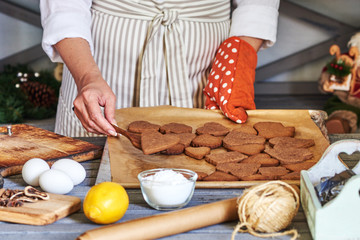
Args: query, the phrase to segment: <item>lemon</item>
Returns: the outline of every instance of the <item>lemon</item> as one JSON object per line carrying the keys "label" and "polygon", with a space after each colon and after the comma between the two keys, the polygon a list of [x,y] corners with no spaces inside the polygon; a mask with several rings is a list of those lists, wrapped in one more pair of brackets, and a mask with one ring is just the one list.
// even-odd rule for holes
{"label": "lemon", "polygon": [[96,223],[101,224],[107,224],[115,222],[122,218],[127,210],[129,204],[129,200],[128,195],[126,191],[120,184],[113,182],[104,182],[94,186],[90,188],[86,195],[83,203],[83,207],[84,213],[88,219]]}

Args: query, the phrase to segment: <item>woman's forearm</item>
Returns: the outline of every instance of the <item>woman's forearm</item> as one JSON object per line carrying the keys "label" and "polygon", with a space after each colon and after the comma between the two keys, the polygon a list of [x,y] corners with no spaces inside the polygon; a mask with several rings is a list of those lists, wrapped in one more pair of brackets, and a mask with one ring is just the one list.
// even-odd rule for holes
{"label": "woman's forearm", "polygon": [[93,75],[100,75],[98,80],[102,80],[100,71],[92,56],[91,52],[90,47],[87,41],[81,38],[65,38],[53,46],[58,51],[64,62],[70,71],[74,79],[79,90],[88,83],[89,79],[97,79],[95,78],[87,78],[86,76],[90,74]]}

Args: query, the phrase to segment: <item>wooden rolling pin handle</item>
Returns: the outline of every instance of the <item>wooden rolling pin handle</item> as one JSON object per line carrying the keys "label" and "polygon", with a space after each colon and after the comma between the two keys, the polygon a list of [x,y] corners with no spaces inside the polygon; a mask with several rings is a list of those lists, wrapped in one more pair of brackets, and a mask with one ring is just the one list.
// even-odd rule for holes
{"label": "wooden rolling pin handle", "polygon": [[84,233],[77,238],[77,240],[113,240],[144,239],[155,239],[180,233],[208,226],[238,219],[237,210],[237,198],[230,199],[183,209],[179,210],[146,217],[106,226],[90,230]]}

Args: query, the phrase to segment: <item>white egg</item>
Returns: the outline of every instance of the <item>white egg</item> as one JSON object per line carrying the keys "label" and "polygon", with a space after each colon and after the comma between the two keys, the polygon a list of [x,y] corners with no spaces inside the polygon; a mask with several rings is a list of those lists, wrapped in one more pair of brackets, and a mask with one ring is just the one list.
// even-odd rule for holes
{"label": "white egg", "polygon": [[74,185],[70,177],[62,171],[54,169],[50,169],[41,174],[39,178],[39,184],[42,190],[46,192],[58,194],[66,194],[70,192],[73,189]]}
{"label": "white egg", "polygon": [[86,172],[84,168],[81,164],[74,160],[70,159],[61,159],[57,161],[52,165],[51,169],[54,169],[62,171],[66,173],[72,180],[74,185],[80,184],[85,178],[86,176]]}
{"label": "white egg", "polygon": [[39,176],[44,172],[50,169],[49,165],[48,164],[45,160],[38,158],[35,158],[28,160],[24,165],[22,169],[22,176],[24,181],[28,184],[32,186],[39,186]]}

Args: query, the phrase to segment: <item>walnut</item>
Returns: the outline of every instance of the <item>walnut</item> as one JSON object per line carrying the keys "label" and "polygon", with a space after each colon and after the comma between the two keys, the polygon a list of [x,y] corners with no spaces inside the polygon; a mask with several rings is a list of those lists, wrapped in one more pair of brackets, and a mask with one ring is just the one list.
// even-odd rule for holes
{"label": "walnut", "polygon": [[0,199],[0,206],[3,207],[7,206],[7,205],[9,201],[9,199]]}
{"label": "walnut", "polygon": [[21,191],[22,190],[19,190],[15,189],[15,190],[10,189],[6,189],[1,196],[1,198],[9,198],[15,194]]}
{"label": "walnut", "polygon": [[19,200],[15,200],[11,201],[11,199],[7,204],[6,206],[9,207],[21,207],[23,204],[23,202]]}

